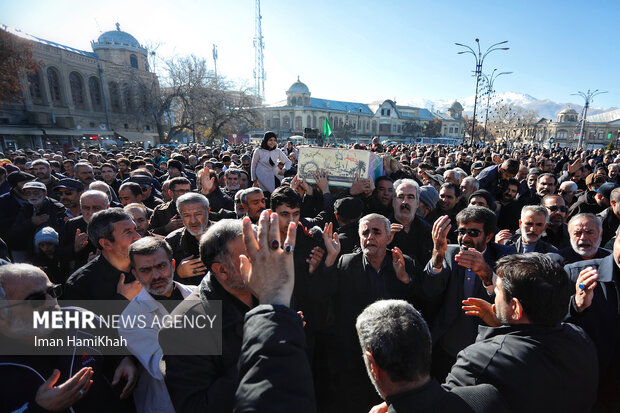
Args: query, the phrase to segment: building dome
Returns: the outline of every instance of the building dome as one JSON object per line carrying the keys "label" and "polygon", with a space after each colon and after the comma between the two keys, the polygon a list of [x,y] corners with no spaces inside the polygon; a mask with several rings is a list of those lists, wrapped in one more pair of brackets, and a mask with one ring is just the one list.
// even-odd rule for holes
{"label": "building dome", "polygon": [[462,106],[458,101],[454,101],[450,107],[449,108],[450,110],[459,111],[463,111],[463,107]]}
{"label": "building dome", "polygon": [[297,81],[291,85],[292,86],[288,89],[287,94],[294,93],[310,94],[310,92],[308,88],[304,83],[300,81],[298,76]]}
{"label": "building dome", "polygon": [[135,37],[128,33],[120,30],[120,24],[116,22],[116,30],[106,32],[100,35],[97,41],[92,43],[93,50],[104,49],[124,49],[146,53],[146,49],[142,47]]}
{"label": "building dome", "polygon": [[570,107],[567,107],[565,108],[558,113],[561,114],[567,115],[569,114],[573,115],[578,115],[578,114],[574,109]]}

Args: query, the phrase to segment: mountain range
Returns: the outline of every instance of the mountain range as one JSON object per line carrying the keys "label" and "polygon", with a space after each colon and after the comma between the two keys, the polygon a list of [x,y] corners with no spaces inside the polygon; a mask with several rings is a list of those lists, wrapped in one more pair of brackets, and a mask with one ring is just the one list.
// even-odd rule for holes
{"label": "mountain range", "polygon": [[[534,111],[538,113],[538,117],[550,119],[555,121],[558,113],[563,109],[567,107],[571,107],[580,114],[583,108],[581,105],[570,103],[560,103],[547,99],[539,99],[527,94],[512,92],[506,92],[495,95],[492,99],[491,104],[501,101],[507,103],[512,103],[525,109]],[[437,112],[447,112],[447,110],[453,102],[453,100],[436,100],[421,98],[415,98],[408,101],[406,105],[425,108]],[[474,101],[474,95],[461,99],[457,99],[464,108],[464,114],[471,115],[473,113]],[[617,108],[600,108],[591,106],[588,111],[589,115],[605,112]],[[477,110],[482,111],[486,106],[486,101],[479,96]]]}

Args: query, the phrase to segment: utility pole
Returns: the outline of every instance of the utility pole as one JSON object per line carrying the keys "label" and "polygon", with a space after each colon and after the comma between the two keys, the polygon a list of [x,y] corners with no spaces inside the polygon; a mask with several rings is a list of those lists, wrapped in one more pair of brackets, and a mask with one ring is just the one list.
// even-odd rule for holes
{"label": "utility pole", "polygon": [[586,93],[580,91],[570,95],[578,95],[584,98],[585,102],[582,112],[581,117],[581,122],[580,133],[578,143],[578,148],[582,148],[585,123],[587,119],[587,112],[591,102],[592,102],[593,97],[600,94],[607,93],[607,91],[599,91],[598,89],[592,92],[588,89]]}
{"label": "utility pole", "polygon": [[216,80],[217,80],[217,62],[218,56],[217,45],[215,44],[213,44],[213,49],[212,53],[214,62],[214,72]]}
{"label": "utility pole", "polygon": [[265,78],[264,63],[264,43],[262,33],[262,27],[261,22],[262,18],[260,8],[260,0],[255,0],[255,32],[254,41],[255,63],[254,71],[255,91],[256,96],[261,102],[265,100],[264,83]]}

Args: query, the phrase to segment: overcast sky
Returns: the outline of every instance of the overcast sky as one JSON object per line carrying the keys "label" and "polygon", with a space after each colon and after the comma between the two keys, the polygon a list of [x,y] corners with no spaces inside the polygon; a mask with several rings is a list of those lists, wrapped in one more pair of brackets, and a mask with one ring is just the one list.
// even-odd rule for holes
{"label": "overcast sky", "polygon": [[[473,45],[477,36],[483,49],[494,43],[508,39],[510,50],[491,53],[484,62],[483,72],[489,73],[495,68],[515,74],[500,77],[495,84],[496,91],[525,93],[540,99],[583,104],[582,99],[570,93],[598,89],[610,92],[595,98],[594,105],[600,107],[620,106],[620,51],[617,19],[620,15],[620,0],[591,1],[464,1],[442,0],[432,1],[262,0],[262,26],[265,45],[266,101],[270,103],[284,99],[286,90],[299,77],[309,88],[313,97],[369,103],[376,100],[395,99],[402,105],[415,98],[440,99],[461,99],[474,94],[474,57],[468,54],[458,55],[457,42]],[[105,31],[114,30],[116,21],[142,44],[159,44],[158,55],[162,57],[193,54],[207,58],[209,66],[213,67],[212,44],[218,45],[218,73],[253,85],[254,53],[253,47],[255,4],[252,0],[101,1],[94,3],[81,0],[0,0],[0,23],[49,40],[90,51],[90,42]]]}

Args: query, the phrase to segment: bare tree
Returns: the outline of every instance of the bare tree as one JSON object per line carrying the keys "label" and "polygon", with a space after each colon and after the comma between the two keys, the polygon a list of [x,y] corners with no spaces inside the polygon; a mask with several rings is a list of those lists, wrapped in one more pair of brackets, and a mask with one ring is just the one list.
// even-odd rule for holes
{"label": "bare tree", "polygon": [[489,123],[490,129],[496,138],[502,138],[506,140],[522,140],[530,136],[532,128],[534,128],[535,124],[538,119],[538,112],[526,109],[513,103],[507,103],[499,102],[493,109],[489,116]]}
{"label": "bare tree", "polygon": [[41,62],[33,61],[32,50],[32,46],[26,41],[4,30],[0,29],[0,103],[22,102],[23,97],[23,93],[25,89],[25,82],[20,82],[20,78],[24,78],[35,74]]}

